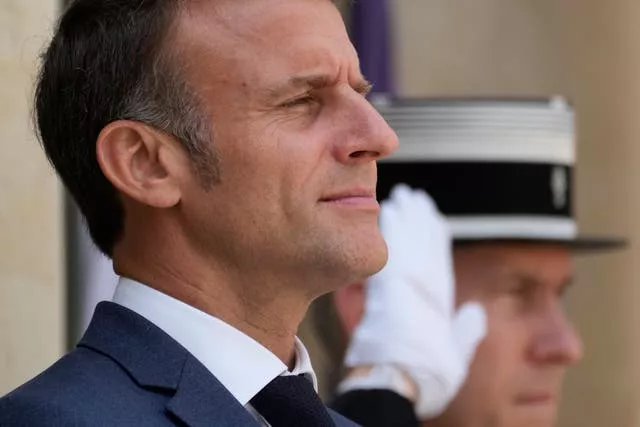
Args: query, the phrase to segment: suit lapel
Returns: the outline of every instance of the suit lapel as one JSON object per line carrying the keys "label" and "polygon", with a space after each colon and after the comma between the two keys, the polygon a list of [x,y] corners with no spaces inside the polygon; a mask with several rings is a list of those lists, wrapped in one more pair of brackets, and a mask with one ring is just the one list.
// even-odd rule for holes
{"label": "suit lapel", "polygon": [[208,427],[213,426],[228,427],[251,426],[258,427],[258,424],[246,409],[207,371],[205,367],[194,358],[190,356],[186,361],[178,388],[172,400],[171,400],[166,408],[190,427]]}
{"label": "suit lapel", "polygon": [[91,323],[87,331],[78,346],[89,348],[102,353],[113,359],[122,366],[141,387],[153,392],[163,391],[175,392],[167,405],[167,410],[190,427],[218,426],[223,427],[258,426],[258,424],[249,413],[208,370],[179,344],[156,326],[141,316],[114,303],[104,302],[98,305]]}

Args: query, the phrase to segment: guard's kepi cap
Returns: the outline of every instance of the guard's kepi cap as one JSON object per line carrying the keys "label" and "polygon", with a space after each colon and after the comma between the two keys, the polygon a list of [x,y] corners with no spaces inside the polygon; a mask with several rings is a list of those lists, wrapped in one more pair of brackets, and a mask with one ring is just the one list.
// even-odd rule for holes
{"label": "guard's kepi cap", "polygon": [[393,155],[378,163],[378,198],[383,201],[397,183],[405,183],[412,187],[423,189],[430,194],[448,220],[455,241],[511,240],[562,243],[578,250],[590,250],[620,247],[626,244],[624,238],[579,236],[573,209],[573,169],[575,161],[574,111],[565,99],[558,97],[539,99],[489,99],[485,98],[393,99],[379,97],[371,101],[399,136],[400,146]]}

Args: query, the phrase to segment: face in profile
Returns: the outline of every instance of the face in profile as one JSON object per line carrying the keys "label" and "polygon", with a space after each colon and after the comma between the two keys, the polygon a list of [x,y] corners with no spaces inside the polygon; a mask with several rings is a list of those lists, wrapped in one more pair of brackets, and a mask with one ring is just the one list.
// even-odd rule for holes
{"label": "face in profile", "polygon": [[[504,243],[494,244],[484,243],[457,247],[454,252],[457,300],[458,305],[472,300],[481,302],[487,310],[488,334],[478,348],[466,382],[457,397],[441,417],[423,423],[424,427],[552,427],[555,423],[566,368],[581,359],[581,340],[567,319],[562,303],[562,297],[571,281],[572,273],[571,253],[565,247],[552,245]],[[334,294],[333,301],[343,332],[348,336],[353,332],[362,315],[365,287],[360,283],[345,287]]]}
{"label": "face in profile", "polygon": [[481,244],[458,248],[455,252],[455,262],[458,304],[473,300],[482,302],[488,313],[488,334],[478,349],[467,380],[458,396],[440,419],[424,423],[425,426],[531,427],[549,427],[555,425],[564,376],[567,368],[581,358],[581,343],[579,337],[567,319],[562,303],[562,297],[572,278],[571,253],[564,247],[533,244]]}
{"label": "face in profile", "polygon": [[386,247],[377,227],[378,205],[375,198],[376,160],[394,150],[397,144],[396,136],[365,98],[369,85],[360,72],[358,60],[338,11],[330,0],[266,0],[246,2],[223,0],[214,2],[193,2],[181,16],[176,30],[177,48],[190,84],[208,109],[213,129],[213,143],[220,157],[220,182],[205,191],[193,180],[182,201],[189,234],[198,245],[227,263],[266,277],[285,277],[293,271],[310,286],[339,286],[349,281],[361,279],[379,270],[386,261]]}

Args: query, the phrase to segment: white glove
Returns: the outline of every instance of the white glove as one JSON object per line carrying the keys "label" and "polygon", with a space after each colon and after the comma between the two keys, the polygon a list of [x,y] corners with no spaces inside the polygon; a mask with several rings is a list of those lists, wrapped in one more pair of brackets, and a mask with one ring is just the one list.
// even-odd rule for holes
{"label": "white glove", "polygon": [[[389,248],[389,260],[385,267],[368,281],[364,316],[355,331],[347,351],[345,363],[348,367],[372,365],[391,365],[399,367],[408,374],[418,388],[418,395],[415,407],[417,416],[422,420],[439,416],[453,399],[464,382],[476,348],[486,333],[486,316],[483,307],[477,303],[467,303],[455,313],[454,278],[452,264],[451,239],[447,224],[432,200],[425,192],[413,190],[402,184],[394,188],[388,201],[383,202],[380,215],[380,228]],[[356,384],[351,381],[350,390]]]}

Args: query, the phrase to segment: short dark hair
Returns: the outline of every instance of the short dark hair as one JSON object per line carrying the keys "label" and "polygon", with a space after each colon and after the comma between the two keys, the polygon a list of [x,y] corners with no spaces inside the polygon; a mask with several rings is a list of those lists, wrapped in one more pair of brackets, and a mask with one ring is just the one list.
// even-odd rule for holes
{"label": "short dark hair", "polygon": [[43,55],[35,93],[34,119],[39,137],[47,156],[78,205],[86,220],[92,239],[101,251],[110,257],[116,243],[124,231],[124,210],[117,191],[104,175],[98,164],[95,147],[100,132],[109,123],[118,120],[132,120],[145,123],[175,137],[189,154],[202,181],[208,185],[217,179],[217,158],[211,144],[210,124],[204,107],[181,75],[173,54],[166,41],[184,1],[178,0],[74,0],[61,17],[52,40]]}

